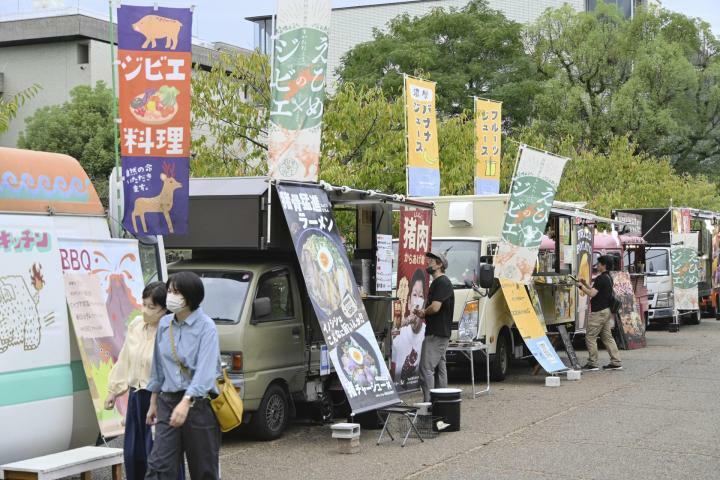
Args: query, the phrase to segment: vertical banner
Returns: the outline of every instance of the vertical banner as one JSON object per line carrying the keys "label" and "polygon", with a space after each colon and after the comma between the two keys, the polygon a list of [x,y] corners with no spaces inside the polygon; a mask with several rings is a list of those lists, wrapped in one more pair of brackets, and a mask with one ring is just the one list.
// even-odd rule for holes
{"label": "vertical banner", "polygon": [[[578,225],[576,228],[576,242],[577,268],[577,280],[585,280],[588,286],[592,284],[592,266],[593,236],[593,229],[587,225]],[[586,327],[586,320],[588,313],[589,297],[578,288],[576,288],[577,300],[577,308],[576,331],[584,331]]]}
{"label": "vertical banner", "polygon": [[622,335],[626,349],[634,349],[646,347],[645,330],[645,323],[638,311],[636,305],[636,299],[630,276],[628,272],[611,271],[610,274],[613,280],[613,290],[615,297],[619,299],[621,303],[621,307],[616,318],[619,318],[618,331]]}
{"label": "vertical banner", "polygon": [[432,210],[401,207],[398,252],[397,283],[396,294],[399,300],[394,303],[393,315],[391,369],[396,389],[401,392],[413,391],[419,389],[419,370],[422,344],[426,327],[424,321],[412,313],[415,308],[425,308],[430,280],[425,270],[426,266],[425,254],[430,251],[432,232]]}
{"label": "vertical banner", "polygon": [[495,259],[495,277],[505,279],[526,284],[530,282],[537,258],[540,245],[567,158],[560,157],[522,145],[518,166],[512,183],[509,201],[502,232],[502,237]]}
{"label": "vertical banner", "polygon": [[439,158],[435,104],[435,83],[405,75],[404,80],[406,118],[407,170],[408,196],[436,196],[440,194],[440,181]]}
{"label": "vertical banner", "polygon": [[189,179],[191,85],[191,49],[192,11],[185,8],[157,8],[124,5],[118,8],[118,54],[119,106],[122,169],[124,192],[124,210],[123,227],[135,235],[172,234],[184,234],[187,230]]}
{"label": "vertical banner", "polygon": [[698,260],[697,256],[698,236],[698,232],[686,233],[673,233],[671,235],[671,267],[674,295],[675,306],[676,310],[698,310],[699,306],[698,301]]}
{"label": "vertical banner", "polygon": [[[715,289],[720,288],[720,225],[713,225],[712,248],[712,288]],[[720,305],[717,305],[717,308],[720,309]]]}
{"label": "vertical banner", "polygon": [[685,208],[672,208],[672,231],[675,233],[690,233],[691,229],[691,213],[689,209]]}
{"label": "vertical banner", "polygon": [[524,284],[501,278],[500,284],[511,315],[526,345],[534,357],[547,372],[551,373],[567,369],[550,342],[537,316]]}
{"label": "vertical banner", "polygon": [[106,437],[122,435],[124,431],[123,423],[127,404],[127,396],[123,396],[110,411],[104,409],[104,402],[108,392],[108,376],[117,359],[124,342],[127,324],[142,312],[142,291],[144,287],[137,240],[98,240],[60,239],[60,259],[63,272],[66,298],[101,434]]}
{"label": "vertical banner", "polygon": [[399,402],[394,386],[361,298],[332,212],[332,208],[326,193],[319,187],[312,187],[278,184],[277,189],[312,304],[329,350],[329,355],[355,414]]}
{"label": "vertical banner", "polygon": [[276,38],[274,42],[271,103],[269,130],[268,161],[269,174],[272,178],[316,182],[318,178],[322,120],[327,72],[328,41],[330,18],[330,0],[279,0],[278,5]]}
{"label": "vertical banner", "polygon": [[501,133],[501,115],[502,103],[490,100],[475,98],[475,155],[476,163],[474,184],[475,188],[475,195],[498,194],[500,190]]}

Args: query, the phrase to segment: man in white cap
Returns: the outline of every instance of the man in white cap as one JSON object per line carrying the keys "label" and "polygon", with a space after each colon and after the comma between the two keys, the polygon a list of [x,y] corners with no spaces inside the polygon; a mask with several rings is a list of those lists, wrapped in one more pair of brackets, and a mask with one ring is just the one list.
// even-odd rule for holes
{"label": "man in white cap", "polygon": [[[447,260],[444,254],[437,252],[427,252],[427,269],[426,270],[432,277],[426,308],[416,308],[414,312],[416,316],[425,319],[426,326],[420,361],[420,382],[425,402],[430,402],[430,389],[447,387],[446,353],[451,333],[454,308],[454,292],[452,283],[445,274],[448,264]],[[437,384],[435,380],[435,372],[437,368]]]}

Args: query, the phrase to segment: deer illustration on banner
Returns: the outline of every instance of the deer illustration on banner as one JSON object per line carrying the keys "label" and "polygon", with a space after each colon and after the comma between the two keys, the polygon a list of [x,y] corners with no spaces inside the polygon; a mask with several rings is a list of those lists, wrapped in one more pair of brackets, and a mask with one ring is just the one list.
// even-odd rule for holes
{"label": "deer illustration on banner", "polygon": [[[187,229],[189,170],[186,159],[177,159],[171,158],[151,160],[144,157],[123,157],[124,190],[126,215],[123,224],[126,229],[137,235],[160,234],[185,234]],[[161,166],[161,171],[156,171],[158,166]]]}

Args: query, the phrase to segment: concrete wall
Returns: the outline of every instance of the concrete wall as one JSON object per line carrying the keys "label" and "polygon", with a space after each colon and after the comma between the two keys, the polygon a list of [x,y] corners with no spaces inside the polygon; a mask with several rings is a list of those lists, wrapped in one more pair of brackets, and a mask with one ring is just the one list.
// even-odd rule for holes
{"label": "concrete wall", "polygon": [[[111,85],[109,44],[89,39],[77,40],[26,45],[6,46],[0,48],[0,72],[4,72],[5,86],[5,95],[9,96],[36,83],[43,87],[36,96],[24,105],[10,124],[8,131],[0,135],[0,146],[15,147],[18,136],[25,126],[24,120],[41,107],[60,104],[70,99],[70,90],[79,85],[94,85],[100,79]],[[89,47],[89,63],[78,63],[78,48],[81,44]]]}

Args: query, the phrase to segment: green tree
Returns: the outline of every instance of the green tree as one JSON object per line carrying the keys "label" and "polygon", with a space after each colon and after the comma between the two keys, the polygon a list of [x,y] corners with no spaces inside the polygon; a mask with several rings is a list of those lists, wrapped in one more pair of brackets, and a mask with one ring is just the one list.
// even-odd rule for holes
{"label": "green tree", "polygon": [[546,79],[542,92],[535,97],[532,128],[548,138],[572,137],[585,148],[607,152],[614,137],[628,135],[641,151],[658,157],[667,155],[681,171],[692,172],[711,171],[708,167],[720,154],[720,107],[718,43],[706,23],[664,10],[640,10],[632,20],[623,19],[615,6],[600,4],[595,12],[578,13],[568,6],[548,11],[528,30],[526,44],[530,47],[537,69]]}
{"label": "green tree", "polygon": [[375,31],[374,40],[356,46],[345,55],[339,73],[342,82],[350,82],[367,87],[380,86],[387,95],[397,98],[402,90],[403,74],[418,75],[437,82],[438,109],[446,115],[460,114],[465,110],[472,110],[472,96],[500,99],[504,101],[504,113],[507,124],[523,124],[531,112],[529,100],[539,88],[532,61],[525,52],[521,37],[522,25],[507,19],[501,12],[489,8],[485,0],[472,0],[464,9],[436,9],[422,17],[400,16],[390,21],[387,33]]}
{"label": "green tree", "polygon": [[13,95],[6,99],[0,97],[0,133],[4,132],[8,129],[10,121],[12,121],[17,115],[18,111],[27,101],[35,96],[41,87],[37,84],[33,84],[33,85]]}
{"label": "green tree", "polygon": [[82,85],[74,88],[70,93],[70,100],[62,104],[40,108],[31,116],[27,118],[25,130],[19,135],[18,144],[19,148],[67,154],[77,159],[90,177],[101,199],[106,202],[108,177],[115,164],[112,109],[114,99],[112,91],[100,80],[94,88]]}
{"label": "green tree", "polygon": [[270,91],[269,84],[269,64],[266,56],[256,51],[249,53],[221,53],[208,72],[197,68],[192,77],[193,100],[192,105],[192,130],[202,132],[192,143],[193,159],[191,166],[192,174],[199,176],[245,176],[266,173],[267,131],[269,116]]}

